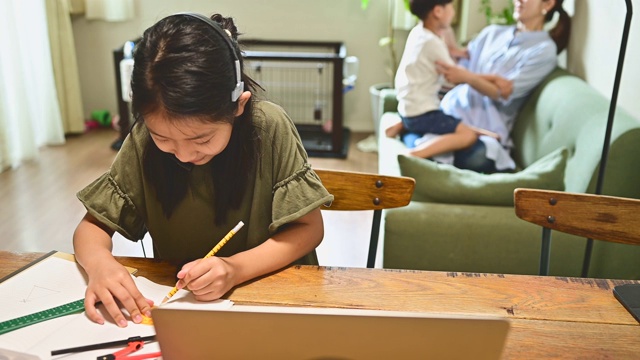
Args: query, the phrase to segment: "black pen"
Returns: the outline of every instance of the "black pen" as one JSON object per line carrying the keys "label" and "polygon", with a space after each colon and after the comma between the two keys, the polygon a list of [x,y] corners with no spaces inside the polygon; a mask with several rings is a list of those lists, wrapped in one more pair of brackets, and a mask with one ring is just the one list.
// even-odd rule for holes
{"label": "black pen", "polygon": [[151,341],[155,341],[155,334],[150,336],[143,337],[137,336],[128,338],[128,339],[109,342],[102,343],[83,346],[72,348],[51,351],[51,356],[59,355],[63,354],[79,352],[83,352],[93,350],[128,344],[131,342],[140,341],[144,342]]}

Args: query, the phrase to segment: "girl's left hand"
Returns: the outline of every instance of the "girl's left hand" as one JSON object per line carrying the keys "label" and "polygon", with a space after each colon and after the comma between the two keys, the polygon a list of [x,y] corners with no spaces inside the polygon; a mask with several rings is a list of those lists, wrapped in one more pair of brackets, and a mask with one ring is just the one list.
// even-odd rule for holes
{"label": "girl's left hand", "polygon": [[202,301],[212,301],[220,298],[231,289],[235,285],[234,278],[235,271],[231,265],[222,258],[214,257],[199,259],[184,265],[177,275],[179,280],[175,286],[179,289],[186,288],[192,292],[197,300]]}
{"label": "girl's left hand", "polygon": [[453,64],[448,64],[440,61],[436,61],[436,70],[445,77],[446,80],[451,83],[457,85],[463,83],[468,83],[468,78],[470,73],[463,67]]}

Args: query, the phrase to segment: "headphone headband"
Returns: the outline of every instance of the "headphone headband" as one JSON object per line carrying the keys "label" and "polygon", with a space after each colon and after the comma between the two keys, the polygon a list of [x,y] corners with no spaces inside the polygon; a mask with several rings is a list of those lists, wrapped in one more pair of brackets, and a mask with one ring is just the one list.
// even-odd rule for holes
{"label": "headphone headband", "polygon": [[236,53],[235,48],[232,42],[230,35],[223,30],[219,24],[204,15],[196,13],[183,12],[172,15],[172,16],[183,15],[198,19],[204,22],[214,29],[217,34],[222,38],[229,48],[233,58],[235,70],[235,76],[236,84],[234,89],[232,90],[231,95],[232,102],[236,102],[244,90],[244,83],[241,79],[241,70],[240,61]]}

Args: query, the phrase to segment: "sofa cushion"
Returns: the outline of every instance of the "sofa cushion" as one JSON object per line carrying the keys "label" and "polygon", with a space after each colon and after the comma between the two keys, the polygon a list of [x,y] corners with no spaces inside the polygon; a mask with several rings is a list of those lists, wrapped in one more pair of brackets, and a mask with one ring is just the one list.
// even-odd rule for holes
{"label": "sofa cushion", "polygon": [[492,205],[501,206],[513,206],[513,193],[515,188],[533,188],[564,191],[564,173],[568,155],[567,147],[562,147],[544,156],[520,172],[508,173],[483,174],[468,170],[459,169],[451,165],[437,163],[429,160],[398,154],[398,158],[401,174],[416,179],[414,198],[418,197],[420,201],[428,201],[442,203]]}

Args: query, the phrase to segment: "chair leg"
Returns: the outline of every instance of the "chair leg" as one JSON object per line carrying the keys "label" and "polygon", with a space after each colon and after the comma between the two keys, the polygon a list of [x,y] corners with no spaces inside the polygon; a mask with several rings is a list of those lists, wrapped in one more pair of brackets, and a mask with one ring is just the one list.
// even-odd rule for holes
{"label": "chair leg", "polygon": [[374,210],[374,214],[373,218],[371,235],[367,263],[367,268],[375,268],[376,251],[377,252],[379,233],[381,220],[381,216],[382,210]]}
{"label": "chair leg", "polygon": [[590,264],[591,257],[593,246],[593,239],[588,238],[587,240],[583,262],[582,272],[581,273],[581,277],[585,277],[584,278],[588,277],[588,275]]}
{"label": "chair leg", "polygon": [[551,229],[543,227],[542,234],[542,241],[540,263],[539,274],[543,276],[548,275],[549,271],[550,250],[551,234]]}

